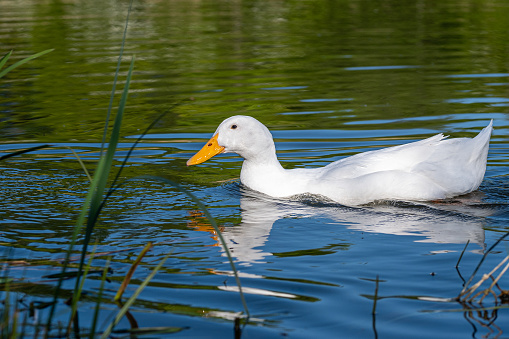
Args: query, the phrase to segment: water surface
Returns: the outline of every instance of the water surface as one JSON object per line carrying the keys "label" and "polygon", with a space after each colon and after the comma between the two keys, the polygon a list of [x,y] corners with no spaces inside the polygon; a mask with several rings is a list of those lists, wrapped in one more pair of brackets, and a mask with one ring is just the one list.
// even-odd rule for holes
{"label": "water surface", "polygon": [[[117,93],[121,88],[131,56],[136,56],[134,75],[115,166],[119,167],[133,142],[160,113],[168,113],[136,147],[120,177],[125,180],[144,175],[162,176],[178,182],[204,201],[219,224],[237,264],[251,314],[250,323],[242,330],[245,337],[294,337],[429,338],[504,337],[509,333],[507,308],[475,312],[482,306],[476,303],[466,306],[454,301],[488,248],[508,231],[507,184],[509,144],[508,4],[504,1],[373,2],[353,1],[154,1],[136,2],[131,14]],[[19,299],[41,302],[51,300],[56,281],[45,276],[58,272],[89,183],[70,146],[93,171],[99,155],[103,130],[128,4],[111,1],[0,1],[0,51],[14,50],[12,61],[51,47],[55,50],[0,79],[0,155],[41,144],[52,146],[0,162],[0,254],[10,262],[9,275],[26,284],[16,292]],[[112,268],[101,313],[105,326],[119,308],[110,301],[136,256],[150,240],[156,243],[136,271],[128,296],[169,251],[170,258],[130,310],[140,327],[171,325],[184,328],[175,336],[192,337],[233,337],[233,321],[243,311],[231,269],[211,225],[185,194],[154,179],[126,181],[106,204],[93,237],[100,255],[92,265],[101,269],[110,255]],[[272,130],[283,167],[317,167],[360,152],[401,144],[441,133],[455,137],[472,137],[493,119],[495,129],[489,153],[487,173],[478,193],[446,203],[415,204],[395,202],[351,208],[307,196],[294,200],[268,198],[243,188],[238,181],[242,159],[231,154],[217,156],[201,166],[185,167],[185,161],[201,147],[224,118],[237,114],[253,115]],[[88,278],[79,311],[81,327],[89,327],[100,284],[98,276]],[[477,277],[489,271],[507,254],[505,241],[489,254]],[[67,322],[65,301],[74,286],[73,279],[66,282],[56,317]],[[29,320],[32,325],[46,316],[44,308]],[[132,326],[125,318],[116,328],[127,329]],[[498,285],[508,290],[509,281],[505,275]],[[454,267],[469,240],[458,268]],[[371,314],[377,294],[376,315]],[[494,306],[492,298],[484,306]]]}

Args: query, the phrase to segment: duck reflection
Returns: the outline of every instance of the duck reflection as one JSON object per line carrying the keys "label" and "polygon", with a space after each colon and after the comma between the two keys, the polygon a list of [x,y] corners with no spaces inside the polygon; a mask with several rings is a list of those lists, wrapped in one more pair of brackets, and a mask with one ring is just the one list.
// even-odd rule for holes
{"label": "duck reflection", "polygon": [[461,244],[468,241],[472,244],[477,244],[476,251],[480,252],[484,251],[484,217],[491,215],[497,210],[489,206],[478,203],[479,197],[474,195],[457,200],[438,203],[430,203],[420,204],[399,202],[374,204],[361,207],[347,207],[310,195],[302,195],[293,200],[276,199],[242,188],[240,192],[241,224],[231,227],[223,227],[222,234],[233,256],[237,258],[239,265],[250,265],[263,262],[272,254],[266,251],[265,246],[275,222],[280,219],[292,217],[305,218],[314,217],[327,218],[351,230],[383,234],[420,236],[419,242]]}

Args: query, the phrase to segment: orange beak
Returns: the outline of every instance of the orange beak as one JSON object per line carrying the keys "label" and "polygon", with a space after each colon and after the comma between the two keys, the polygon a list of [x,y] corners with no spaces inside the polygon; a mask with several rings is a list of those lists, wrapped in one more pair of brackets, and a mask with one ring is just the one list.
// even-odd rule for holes
{"label": "orange beak", "polygon": [[218,134],[216,134],[207,142],[204,147],[186,162],[187,166],[199,164],[204,162],[214,156],[223,152],[224,152],[225,147],[219,146],[217,142]]}

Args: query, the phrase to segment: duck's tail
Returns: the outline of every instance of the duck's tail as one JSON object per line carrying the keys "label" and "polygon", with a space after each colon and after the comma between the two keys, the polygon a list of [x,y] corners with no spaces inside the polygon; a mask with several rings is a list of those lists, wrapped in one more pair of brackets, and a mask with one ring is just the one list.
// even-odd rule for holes
{"label": "duck's tail", "polygon": [[488,125],[475,137],[475,139],[480,138],[486,137],[488,140],[493,130],[493,118]]}
{"label": "duck's tail", "polygon": [[486,127],[473,139],[474,143],[473,149],[471,155],[470,161],[473,166],[473,170],[477,172],[475,183],[473,190],[477,189],[480,185],[484,177],[486,169],[490,138],[493,130],[493,121],[492,119],[487,127]]}
{"label": "duck's tail", "polygon": [[487,127],[484,128],[474,139],[475,143],[473,155],[482,155],[482,157],[486,158],[487,156],[489,145],[490,138],[493,130],[493,120],[491,120]]}

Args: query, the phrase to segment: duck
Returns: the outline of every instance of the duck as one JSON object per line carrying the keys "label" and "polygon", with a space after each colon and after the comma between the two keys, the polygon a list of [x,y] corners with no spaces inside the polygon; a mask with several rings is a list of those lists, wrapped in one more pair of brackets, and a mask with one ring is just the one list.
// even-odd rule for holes
{"label": "duck", "polygon": [[382,201],[431,201],[447,199],[470,193],[478,189],[485,175],[490,138],[493,130],[493,120],[475,138],[455,138],[449,139],[441,133],[422,140],[381,149],[364,152],[332,162],[324,167],[285,169],[278,160],[272,134],[266,126],[251,116],[236,115],[226,119],[221,123],[208,142],[193,156],[187,162],[187,166],[200,164],[221,153],[235,153],[244,159],[240,174],[240,180],[243,186],[275,198],[288,198],[304,194],[321,196],[347,206],[357,206]]}

